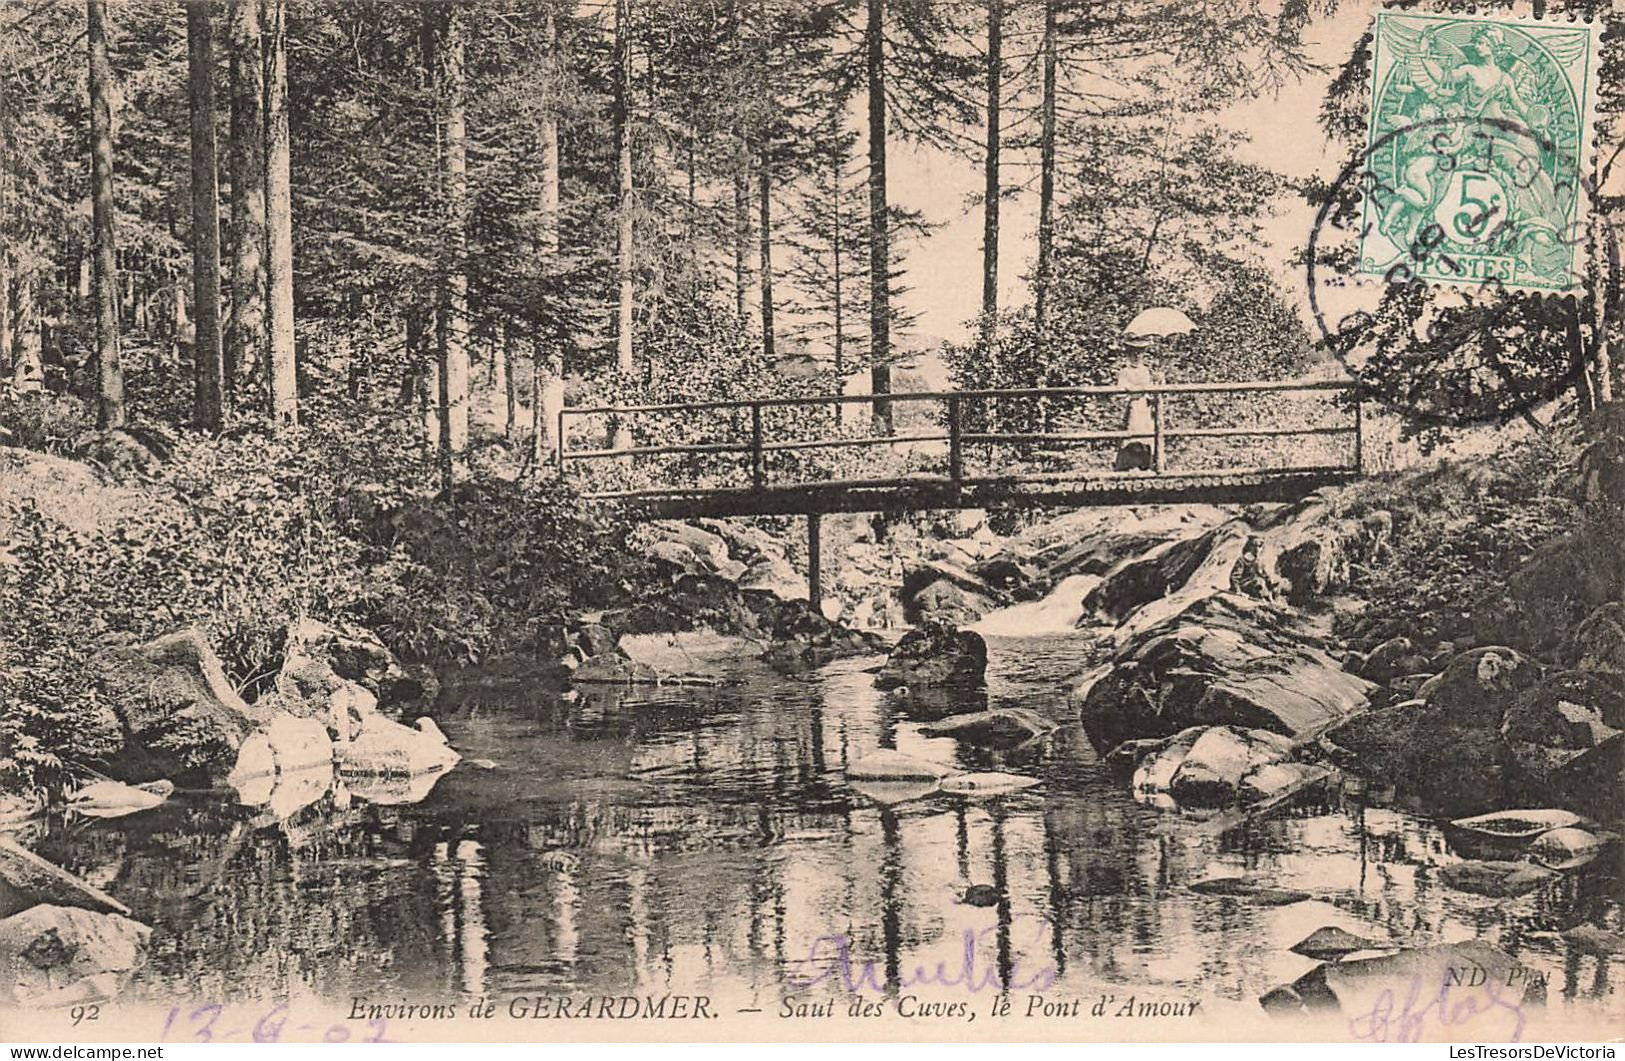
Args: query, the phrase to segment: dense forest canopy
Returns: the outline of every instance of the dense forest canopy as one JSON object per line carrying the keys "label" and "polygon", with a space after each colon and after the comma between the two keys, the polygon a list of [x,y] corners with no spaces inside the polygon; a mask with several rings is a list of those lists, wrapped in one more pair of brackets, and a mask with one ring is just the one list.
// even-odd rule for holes
{"label": "dense forest canopy", "polygon": [[[1314,61],[1305,30],[1338,12],[1335,0],[1239,0],[1195,5],[1164,0],[607,0],[603,3],[316,0],[17,0],[0,20],[0,360],[14,389],[79,395],[108,426],[128,415],[211,430],[263,416],[288,425],[338,400],[407,411],[454,476],[471,437],[493,437],[540,464],[562,378],[583,398],[707,397],[823,387],[868,368],[872,389],[884,392],[911,328],[909,257],[943,220],[906,208],[910,189],[888,183],[888,151],[923,144],[943,166],[982,170],[984,190],[965,206],[983,219],[982,301],[970,344],[946,350],[956,380],[972,386],[1030,385],[1110,379],[1127,318],[1151,303],[1179,304],[1206,322],[1198,335],[1169,349],[1172,378],[1287,375],[1302,368],[1314,342],[1258,241],[1260,221],[1296,190],[1292,179],[1246,158],[1225,108],[1337,74]],[[999,305],[1000,206],[1036,196],[1037,236],[1018,306]],[[1396,301],[1346,342],[1382,346],[1384,372],[1418,359],[1393,340],[1411,319]],[[1365,95],[1357,61],[1331,82],[1326,130],[1344,137]],[[1567,327],[1535,307],[1523,315],[1542,334]],[[1607,123],[1617,109],[1617,76],[1597,108]],[[1607,23],[1605,57],[1617,67],[1619,26]],[[1606,308],[1587,303],[1581,329],[1597,327]]]}

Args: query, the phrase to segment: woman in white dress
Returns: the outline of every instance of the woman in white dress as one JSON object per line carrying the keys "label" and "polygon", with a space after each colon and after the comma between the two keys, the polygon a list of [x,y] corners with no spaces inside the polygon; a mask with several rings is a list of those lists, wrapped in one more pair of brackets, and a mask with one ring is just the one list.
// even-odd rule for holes
{"label": "woman in white dress", "polygon": [[[1152,469],[1154,424],[1148,395],[1137,395],[1129,399],[1124,429],[1130,436],[1122,441],[1114,470],[1119,471]],[[1117,387],[1148,387],[1155,384],[1150,371],[1144,360],[1143,351],[1131,351],[1131,359],[1120,368],[1116,382]]]}

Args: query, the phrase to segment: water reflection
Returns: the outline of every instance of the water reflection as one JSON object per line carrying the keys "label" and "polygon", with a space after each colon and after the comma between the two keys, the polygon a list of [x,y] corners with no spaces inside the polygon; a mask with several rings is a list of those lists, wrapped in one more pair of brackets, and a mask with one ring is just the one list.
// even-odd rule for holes
{"label": "water reflection", "polygon": [[[1038,984],[1047,975],[1075,995],[1101,984],[1184,989],[1248,1001],[1312,965],[1286,948],[1323,924],[1415,943],[1486,938],[1549,975],[1555,1000],[1604,999],[1619,981],[1622,959],[1588,952],[1555,934],[1583,920],[1619,926],[1618,879],[1589,873],[1518,901],[1489,900],[1443,888],[1436,868],[1455,859],[1434,827],[1395,810],[1335,802],[1296,808],[1261,822],[1185,818],[1138,804],[1100,765],[1080,731],[1064,726],[1043,748],[1012,757],[926,737],[852,660],[803,681],[744,667],[742,684],[716,689],[594,690],[567,700],[517,684],[466,687],[439,720],[465,758],[494,760],[492,771],[459,766],[426,791],[266,792],[257,808],[187,797],[136,818],[53,828],[39,849],[125,898],[155,929],[152,959],[133,991],[225,1001],[281,997],[299,986],[331,999],[675,990],[731,993],[775,1009],[782,994],[837,968],[833,939],[886,990],[973,968],[972,983]],[[880,747],[969,769],[1028,772],[1042,785],[998,800],[971,801],[939,794],[888,805],[846,785],[844,765]],[[992,703],[1064,714],[1064,681],[1089,663],[1086,643],[1063,638],[993,643]],[[1313,901],[1275,908],[1189,892],[1186,884],[1217,869],[1255,873],[1314,895]],[[974,888],[992,889],[992,904],[968,901]]]}

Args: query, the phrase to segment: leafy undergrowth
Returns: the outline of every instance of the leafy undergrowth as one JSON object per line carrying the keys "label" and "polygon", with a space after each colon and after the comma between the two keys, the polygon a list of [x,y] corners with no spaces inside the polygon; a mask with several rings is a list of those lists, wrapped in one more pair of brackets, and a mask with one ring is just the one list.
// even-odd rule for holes
{"label": "leafy undergrowth", "polygon": [[500,473],[499,462],[471,454],[469,475],[450,504],[436,493],[437,478],[414,431],[386,410],[370,416],[357,408],[343,434],[312,429],[274,435],[252,428],[217,438],[165,431],[169,459],[117,474],[75,460],[0,449],[6,492],[0,496],[0,788],[58,783],[78,766],[93,765],[116,744],[117,727],[86,676],[84,661],[113,632],[146,638],[192,624],[205,628],[231,679],[252,700],[279,668],[287,625],[302,618],[355,620],[374,629],[406,659],[454,665],[540,646],[566,613],[607,600],[619,591],[625,554],[623,531],[606,522],[586,523],[575,495],[552,479],[515,479]]}
{"label": "leafy undergrowth", "polygon": [[1351,572],[1351,591],[1367,603],[1362,613],[1339,616],[1338,632],[1361,651],[1394,636],[1409,636],[1423,652],[1445,641],[1457,644],[1505,643],[1545,656],[1559,649],[1568,631],[1591,609],[1621,594],[1621,552],[1617,526],[1611,529],[1599,514],[1588,512],[1578,496],[1576,466],[1590,436],[1579,424],[1568,423],[1505,444],[1493,454],[1468,460],[1445,460],[1420,471],[1392,475],[1358,484],[1339,494],[1341,513],[1360,520],[1385,511],[1393,521],[1387,543]]}

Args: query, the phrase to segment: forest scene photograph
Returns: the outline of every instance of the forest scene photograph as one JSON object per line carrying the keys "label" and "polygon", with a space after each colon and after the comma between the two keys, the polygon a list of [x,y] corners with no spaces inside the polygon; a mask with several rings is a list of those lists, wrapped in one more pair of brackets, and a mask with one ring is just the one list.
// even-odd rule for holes
{"label": "forest scene photograph", "polygon": [[1587,1042],[1616,1037],[1625,1009],[1625,8],[1604,0],[0,0],[0,1042],[772,1040]]}

